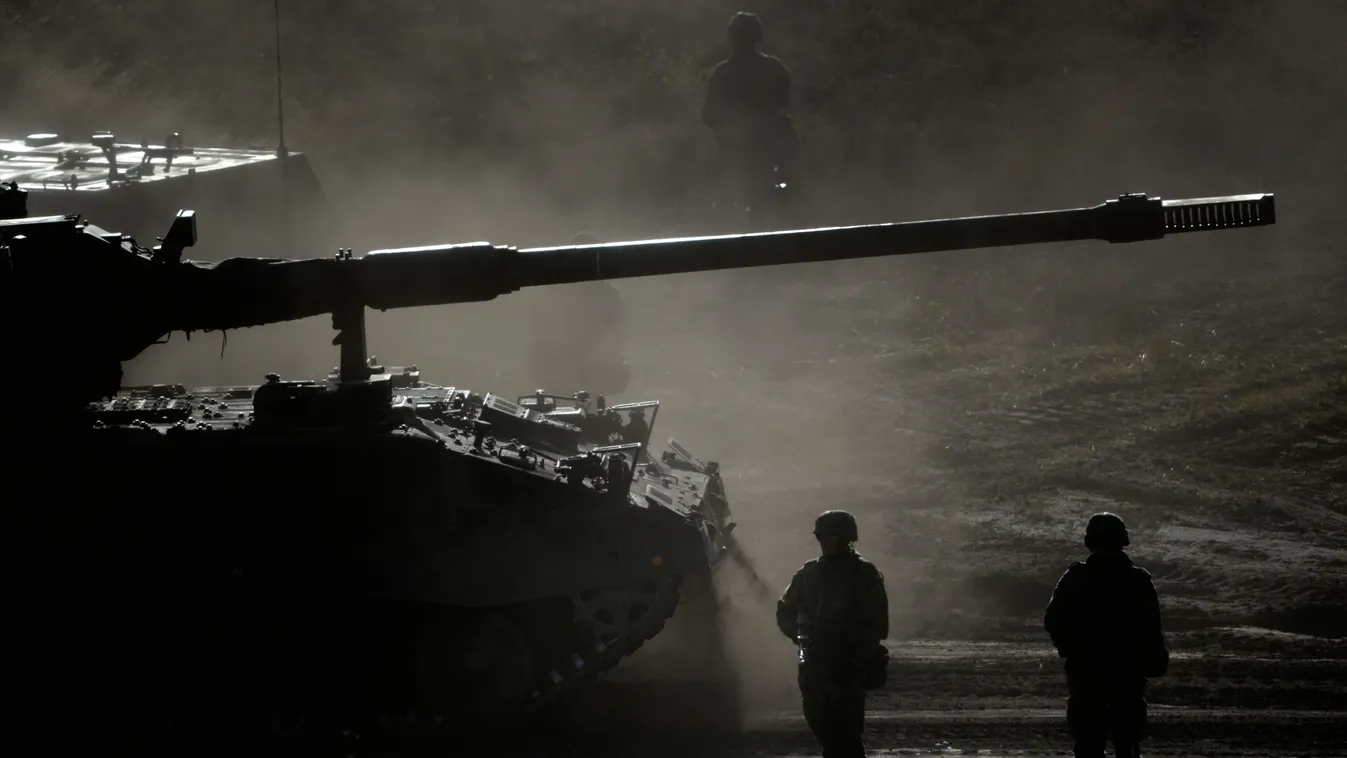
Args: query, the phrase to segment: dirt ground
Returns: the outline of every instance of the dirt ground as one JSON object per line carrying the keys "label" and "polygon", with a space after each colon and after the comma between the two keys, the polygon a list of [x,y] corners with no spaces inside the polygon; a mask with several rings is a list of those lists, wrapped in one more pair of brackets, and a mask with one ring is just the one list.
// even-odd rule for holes
{"label": "dirt ground", "polygon": [[[870,711],[867,734],[867,753],[872,756],[974,755],[994,758],[1068,756],[1072,753],[1057,711],[1019,711],[1009,710],[964,716],[941,712]],[[752,756],[815,757],[820,754],[799,717],[782,717],[776,725],[740,736],[710,739],[691,733],[672,735],[531,737],[490,740],[479,749],[466,751],[465,741],[397,747],[360,753],[371,756],[453,754],[515,756],[522,758],[579,758],[586,755],[607,758],[748,758]],[[1157,713],[1151,724],[1151,737],[1144,749],[1144,755],[1181,757],[1216,756],[1279,758],[1283,756],[1343,756],[1342,723],[1337,713],[1276,713],[1244,714],[1181,709]]]}
{"label": "dirt ground", "polygon": [[[889,686],[871,696],[867,720],[868,746],[872,755],[938,755],[1043,756],[1071,754],[1064,726],[1059,662],[1044,643],[914,641],[893,643]],[[1150,736],[1145,754],[1173,756],[1341,756],[1347,747],[1339,681],[1347,671],[1347,656],[1321,657],[1324,652],[1292,644],[1280,650],[1280,656],[1313,655],[1297,666],[1263,655],[1177,649],[1171,682],[1156,685],[1150,696]],[[707,736],[690,719],[680,726],[673,717],[652,729],[649,714],[654,708],[676,708],[679,701],[670,691],[608,686],[628,705],[623,718],[568,725],[562,732],[537,736],[516,747],[519,755],[685,756],[818,755],[791,694],[779,702],[783,710],[770,713],[759,710],[742,734]],[[1197,698],[1187,693],[1197,687],[1209,688],[1217,695]],[[1319,690],[1313,697],[1297,697],[1297,687]]]}

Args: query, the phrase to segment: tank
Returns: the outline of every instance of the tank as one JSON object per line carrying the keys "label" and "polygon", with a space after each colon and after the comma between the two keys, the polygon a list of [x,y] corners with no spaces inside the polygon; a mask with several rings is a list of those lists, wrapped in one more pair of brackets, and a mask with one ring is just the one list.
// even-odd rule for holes
{"label": "tank", "polygon": [[[28,217],[21,188],[0,190],[0,288],[6,308],[0,345],[10,362],[3,373],[9,478],[7,604],[14,660],[8,677],[29,727],[81,725],[78,735],[174,735],[181,751],[187,736],[357,729],[366,734],[476,729],[535,718],[579,697],[596,679],[671,625],[693,629],[710,657],[716,656],[715,574],[735,554],[733,519],[719,466],[670,440],[666,450],[653,451],[658,399],[615,403],[583,393],[514,395],[431,383],[414,366],[386,367],[368,354],[363,323],[367,311],[489,300],[527,287],[782,264],[1094,239],[1117,243],[1275,223],[1272,194],[1169,201],[1136,193],[1081,209],[734,235],[518,249],[482,242],[384,250],[301,260],[241,256],[207,264],[182,257],[196,241],[195,212],[181,210],[152,248],[71,215]],[[251,387],[120,386],[120,366],[170,334],[251,328],[330,314],[341,361],[330,376],[307,380],[270,375]]]}
{"label": "tank", "polygon": [[214,260],[232,250],[266,248],[284,255],[306,256],[286,248],[296,240],[306,250],[332,250],[342,241],[331,232],[333,216],[307,155],[301,152],[261,148],[241,149],[191,145],[179,131],[166,134],[159,145],[148,139],[129,141],[107,131],[94,131],[87,136],[40,133],[0,139],[0,181],[14,182],[29,192],[28,204],[31,215],[78,213],[85,218],[115,220],[120,230],[137,239],[148,240],[160,234],[165,220],[184,207],[194,208],[207,222],[197,256]]}

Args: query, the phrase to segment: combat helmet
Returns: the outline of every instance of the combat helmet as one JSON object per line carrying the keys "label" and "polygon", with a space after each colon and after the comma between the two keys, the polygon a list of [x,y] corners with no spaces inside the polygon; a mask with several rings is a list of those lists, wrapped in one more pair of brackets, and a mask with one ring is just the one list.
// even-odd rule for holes
{"label": "combat helmet", "polygon": [[814,535],[820,537],[826,535],[836,535],[848,542],[856,542],[858,538],[858,529],[856,520],[853,515],[846,511],[840,510],[827,510],[817,517],[814,527]]}
{"label": "combat helmet", "polygon": [[1105,548],[1120,548],[1128,546],[1130,542],[1126,526],[1122,518],[1116,514],[1109,512],[1101,512],[1093,515],[1088,522],[1084,539],[1085,546],[1090,549]]}
{"label": "combat helmet", "polygon": [[760,20],[756,14],[741,11],[734,14],[729,23],[727,33],[730,42],[737,47],[743,46],[750,47],[762,41],[763,32]]}

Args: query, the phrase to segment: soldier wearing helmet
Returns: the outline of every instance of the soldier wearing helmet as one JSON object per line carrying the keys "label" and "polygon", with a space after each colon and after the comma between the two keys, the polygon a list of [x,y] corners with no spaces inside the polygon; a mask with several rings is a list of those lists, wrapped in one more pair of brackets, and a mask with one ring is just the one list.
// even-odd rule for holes
{"label": "soldier wearing helmet", "polygon": [[1068,686],[1067,721],[1075,756],[1102,757],[1110,734],[1117,757],[1139,757],[1146,724],[1146,679],[1165,675],[1169,659],[1162,631],[1158,595],[1149,571],[1134,565],[1124,549],[1131,543],[1124,521],[1116,514],[1104,512],[1093,515],[1086,526],[1084,542],[1090,554],[1086,560],[1072,563],[1057,584],[1045,613],[1044,626],[1064,663]]}
{"label": "soldier wearing helmet", "polygon": [[[528,369],[535,383],[556,394],[568,395],[581,389],[610,394],[625,392],[629,381],[629,368],[626,362],[623,336],[624,306],[620,293],[612,283],[603,281],[575,284],[538,295],[531,319],[531,343],[527,351]],[[591,245],[600,243],[598,237],[588,232],[580,232],[572,238],[571,245]]]}
{"label": "soldier wearing helmet", "polygon": [[630,412],[627,423],[622,428],[623,443],[634,443],[638,442],[646,444],[651,431],[644,412],[641,408],[636,408]]}
{"label": "soldier wearing helmet", "polygon": [[789,113],[791,90],[791,73],[777,57],[760,52],[757,48],[762,39],[761,23],[755,14],[739,12],[732,17],[727,30],[732,54],[714,68],[706,90],[702,111],[702,123],[714,132],[726,165],[735,171],[737,181],[765,180],[774,168],[785,172],[791,161],[797,137]]}
{"label": "soldier wearing helmet", "polygon": [[847,511],[829,510],[817,517],[814,530],[822,556],[803,565],[795,574],[778,604],[776,618],[780,631],[800,647],[798,679],[805,718],[828,758],[851,758],[863,756],[865,691],[883,685],[888,653],[881,642],[889,635],[888,602],[882,572],[856,552],[852,544],[858,540],[857,520]]}

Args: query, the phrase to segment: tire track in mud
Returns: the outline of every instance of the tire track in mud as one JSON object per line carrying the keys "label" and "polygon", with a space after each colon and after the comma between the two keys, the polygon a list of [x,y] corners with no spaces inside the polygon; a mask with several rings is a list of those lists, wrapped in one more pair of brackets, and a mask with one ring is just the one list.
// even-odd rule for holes
{"label": "tire track in mud", "polygon": [[[1070,755],[1070,745],[1062,709],[976,713],[874,711],[867,713],[866,745],[871,756],[972,755],[1029,758]],[[1347,713],[1222,712],[1152,709],[1144,753],[1153,756],[1316,756],[1341,755],[1342,724]],[[539,758],[731,758],[818,756],[818,749],[801,716],[792,716],[742,735],[709,737],[690,732],[650,734],[514,735],[491,746],[490,755]],[[444,741],[365,747],[346,754],[386,758],[454,754],[463,748],[463,742]]]}

